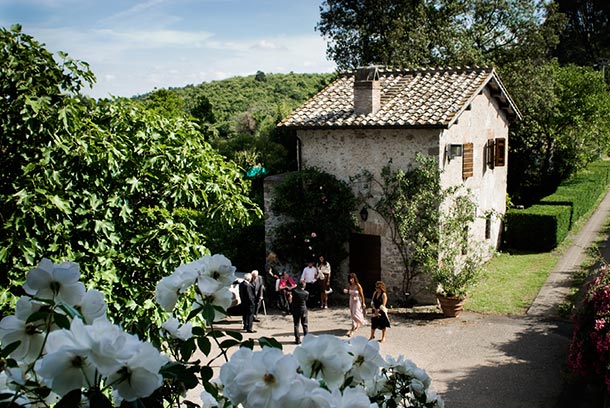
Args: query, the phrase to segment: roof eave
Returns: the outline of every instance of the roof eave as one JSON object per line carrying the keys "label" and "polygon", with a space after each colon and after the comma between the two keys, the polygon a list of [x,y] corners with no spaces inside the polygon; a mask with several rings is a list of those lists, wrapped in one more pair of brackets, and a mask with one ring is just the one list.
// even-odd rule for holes
{"label": "roof eave", "polygon": [[[486,82],[485,86],[489,85],[493,81],[497,86],[500,92],[492,95],[494,98],[498,99],[502,102],[504,106],[501,105],[500,108],[506,111],[512,117],[517,120],[522,120],[523,117],[516,104],[510,95],[505,87],[494,69],[493,68],[490,78]],[[500,100],[504,97],[504,101]]]}
{"label": "roof eave", "polygon": [[452,124],[434,124],[404,125],[395,124],[397,125],[305,125],[283,124],[279,124],[278,127],[283,127],[296,130],[314,130],[337,129],[448,129]]}

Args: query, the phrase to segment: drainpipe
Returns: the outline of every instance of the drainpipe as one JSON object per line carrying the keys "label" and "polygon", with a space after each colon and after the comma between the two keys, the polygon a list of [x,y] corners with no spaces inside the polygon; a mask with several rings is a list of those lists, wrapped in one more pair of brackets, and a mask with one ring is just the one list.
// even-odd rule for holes
{"label": "drainpipe", "polygon": [[296,139],[296,143],[297,163],[297,171],[301,171],[302,169],[302,142],[301,140],[297,135]]}

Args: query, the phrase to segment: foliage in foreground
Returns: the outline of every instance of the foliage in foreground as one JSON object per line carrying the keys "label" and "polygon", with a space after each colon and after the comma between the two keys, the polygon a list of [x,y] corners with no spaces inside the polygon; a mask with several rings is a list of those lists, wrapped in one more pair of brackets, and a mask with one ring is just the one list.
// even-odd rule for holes
{"label": "foliage in foreground", "polygon": [[569,350],[568,362],[573,373],[593,383],[603,383],[607,391],[610,391],[610,357],[608,353],[610,349],[610,277],[607,272],[607,265],[603,264],[597,275],[589,285],[582,305],[578,310],[574,319],[573,335]]}
{"label": "foliage in foreground", "polygon": [[[0,405],[11,407],[71,407],[80,406],[103,407],[231,407],[268,408],[284,406],[296,407],[351,408],[396,407],[443,408],[443,400],[429,388],[432,380],[424,371],[402,356],[383,359],[379,353],[379,343],[360,337],[345,341],[331,335],[307,335],[294,353],[284,355],[278,342],[271,338],[259,338],[260,351],[254,351],[254,340],[242,341],[241,333],[219,330],[213,326],[223,316],[232,299],[230,287],[235,278],[235,269],[223,255],[212,255],[180,266],[158,282],[155,297],[165,317],[181,309],[183,304],[192,304],[192,311],[185,320],[172,315],[157,330],[164,334],[161,342],[151,342],[124,331],[119,324],[110,323],[106,315],[107,306],[102,293],[81,283],[78,263],[54,264],[46,258],[28,273],[24,289],[25,295],[19,299],[14,314],[0,320]],[[212,363],[222,358],[219,378],[213,379]],[[196,402],[190,400],[197,385],[203,388]],[[229,359],[229,348],[240,347]]]}
{"label": "foliage in foreground", "polygon": [[[64,54],[64,63],[57,64],[50,53],[17,26],[10,30],[0,29],[0,93],[7,96],[0,99],[0,160],[6,169],[0,177],[0,274],[2,315],[11,304],[26,272],[43,253],[55,261],[72,260],[82,263],[84,276],[106,294],[113,313],[124,313],[124,324],[154,321],[153,285],[169,266],[195,259],[206,253],[206,234],[217,226],[246,225],[261,212],[247,196],[249,186],[236,165],[227,161],[204,142],[196,125],[182,117],[164,117],[127,100],[102,101],[97,104],[77,96],[82,84],[93,82],[93,76],[85,65],[69,60]],[[205,219],[205,223],[196,223],[196,216]],[[138,328],[148,330],[145,323]]]}

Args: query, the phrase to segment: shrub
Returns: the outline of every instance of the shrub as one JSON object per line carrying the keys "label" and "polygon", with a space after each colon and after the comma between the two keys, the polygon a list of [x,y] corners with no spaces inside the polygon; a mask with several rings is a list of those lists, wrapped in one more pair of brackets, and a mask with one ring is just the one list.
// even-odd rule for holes
{"label": "shrub", "polygon": [[[567,205],[535,205],[525,209],[511,209],[506,213],[505,224],[504,245],[506,248],[527,250],[551,250],[561,243],[566,236],[570,228],[571,211],[571,207]],[[531,232],[535,230],[535,234]]]}
{"label": "shrub", "polygon": [[610,276],[607,272],[606,265],[603,265],[597,277],[589,285],[582,305],[579,311],[575,316],[573,334],[569,350],[568,361],[571,369],[576,375],[593,382],[604,382],[609,392],[610,389]]}

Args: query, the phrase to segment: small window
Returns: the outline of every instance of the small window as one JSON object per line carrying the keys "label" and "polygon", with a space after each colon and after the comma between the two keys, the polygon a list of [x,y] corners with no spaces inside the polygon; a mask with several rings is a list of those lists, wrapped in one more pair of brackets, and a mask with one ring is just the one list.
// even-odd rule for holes
{"label": "small window", "polygon": [[486,216],[485,225],[485,239],[490,239],[491,237],[492,218],[491,214],[490,214]]}
{"label": "small window", "polygon": [[495,166],[495,150],[496,152],[495,144],[493,139],[488,139],[485,152],[486,152],[486,160],[487,166],[492,170]]}
{"label": "small window", "polygon": [[473,143],[464,143],[463,146],[463,159],[462,164],[463,176],[463,180],[473,176],[474,172],[473,157]]}
{"label": "small window", "polygon": [[495,166],[502,167],[500,166],[505,166],[506,146],[506,139],[504,138],[499,138],[495,140],[494,162]]}

